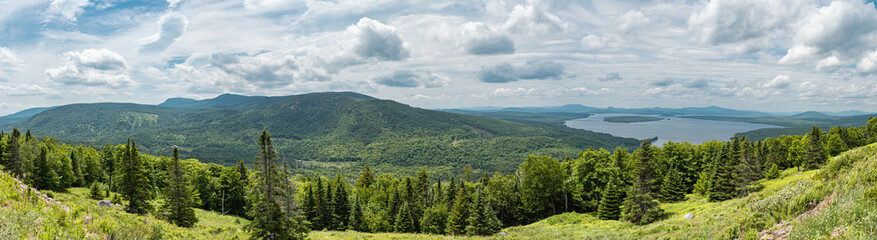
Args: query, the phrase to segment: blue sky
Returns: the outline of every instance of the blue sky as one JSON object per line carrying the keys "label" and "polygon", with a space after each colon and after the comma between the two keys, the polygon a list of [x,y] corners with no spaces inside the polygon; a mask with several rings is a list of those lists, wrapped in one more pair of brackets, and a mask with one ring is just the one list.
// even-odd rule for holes
{"label": "blue sky", "polygon": [[102,0],[0,0],[0,105],[0,116],[28,108],[86,102],[131,102],[157,104],[170,97],[211,98],[222,93],[253,95],[286,95],[325,91],[354,91],[425,108],[443,108],[489,106],[533,106],[579,104],[601,107],[657,107],[717,106],[760,111],[851,110],[877,111],[877,10],[873,1],[851,0],[714,0],[706,1],[590,0],[482,0],[438,1],[416,0],[156,0],[134,1]]}

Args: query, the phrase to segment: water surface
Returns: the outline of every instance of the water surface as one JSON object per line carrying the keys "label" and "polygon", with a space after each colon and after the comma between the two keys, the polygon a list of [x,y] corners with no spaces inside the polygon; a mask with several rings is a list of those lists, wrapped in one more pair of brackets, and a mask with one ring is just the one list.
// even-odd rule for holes
{"label": "water surface", "polygon": [[680,142],[687,141],[693,144],[697,144],[715,139],[723,141],[731,138],[736,133],[740,133],[758,129],[780,127],[771,125],[739,122],[720,121],[672,117],[663,117],[664,120],[644,122],[628,123],[616,123],[603,121],[604,117],[625,116],[646,116],[661,117],[656,115],[610,114],[595,114],[586,118],[576,119],[567,121],[565,125],[572,128],[587,130],[597,132],[607,133],[615,136],[642,139],[658,137],[658,140],[652,144],[660,146],[668,141]]}

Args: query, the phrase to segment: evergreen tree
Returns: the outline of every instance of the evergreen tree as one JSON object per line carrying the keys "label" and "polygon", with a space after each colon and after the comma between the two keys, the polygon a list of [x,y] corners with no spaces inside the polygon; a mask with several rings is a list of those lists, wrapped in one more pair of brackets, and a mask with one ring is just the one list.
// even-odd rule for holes
{"label": "evergreen tree", "polygon": [[98,182],[93,182],[91,185],[89,191],[90,189],[89,197],[95,200],[101,200],[104,198],[103,191],[100,190],[100,187]]}
{"label": "evergreen tree", "polygon": [[7,160],[7,169],[12,173],[14,177],[22,179],[24,172],[22,165],[22,158],[20,146],[20,133],[17,128],[13,128],[13,132],[9,138]]}
{"label": "evergreen tree", "polygon": [[53,158],[50,162],[53,167],[58,169],[59,180],[59,184],[57,188],[59,190],[65,189],[72,186],[76,183],[75,174],[73,170],[72,164],[70,159],[64,154],[59,155],[52,153]]}
{"label": "evergreen tree", "polygon": [[275,161],[276,153],[273,149],[271,138],[269,133],[264,129],[259,139],[260,157],[256,165],[259,170],[255,174],[253,186],[248,194],[249,206],[251,206],[248,213],[253,220],[245,227],[251,234],[251,239],[305,239],[308,229],[294,219],[290,218],[283,211],[279,203],[278,197],[282,197],[281,181],[285,178],[277,168]]}
{"label": "evergreen tree", "polygon": [[710,175],[706,172],[708,171],[702,171],[693,187],[693,192],[701,196],[707,196],[709,189],[710,183],[709,185],[709,181]]}
{"label": "evergreen tree", "polygon": [[25,136],[25,142],[29,142],[33,137],[31,133],[30,129],[27,129]]}
{"label": "evergreen tree", "polygon": [[744,196],[752,192],[759,190],[761,185],[756,182],[762,178],[762,168],[760,160],[752,145],[747,141],[745,137],[742,137],[738,146],[739,152],[739,163],[737,167],[738,178],[737,191],[740,196]]}
{"label": "evergreen tree", "polygon": [[444,197],[441,180],[437,180],[435,189],[433,190],[433,194],[432,205],[441,204],[444,199]]}
{"label": "evergreen tree", "polygon": [[85,183],[83,175],[81,169],[81,163],[78,156],[77,157],[76,152],[74,149],[70,154],[70,163],[72,167],[73,175],[75,180],[73,186],[78,187],[82,187]]}
{"label": "evergreen tree", "polygon": [[116,160],[114,154],[114,147],[108,143],[101,149],[100,160],[102,168],[105,173],[108,186],[106,190],[107,192],[107,197],[111,191],[115,190],[115,185],[113,184],[115,179],[116,169]]}
{"label": "evergreen tree", "polygon": [[710,201],[722,201],[730,199],[734,197],[737,189],[737,177],[734,151],[732,149],[733,143],[725,143],[715,159],[715,167],[709,182],[708,197]]}
{"label": "evergreen tree", "polygon": [[446,207],[450,210],[455,202],[456,201],[454,201],[458,191],[455,184],[455,180],[452,176],[451,179],[445,195],[446,197],[447,198],[443,201],[449,206]]}
{"label": "evergreen tree", "polygon": [[686,193],[684,180],[683,180],[680,172],[675,167],[671,167],[670,172],[666,175],[661,188],[661,200],[665,202],[676,202],[680,201],[685,200],[685,195]]}
{"label": "evergreen tree", "polygon": [[440,204],[435,204],[424,211],[423,215],[420,220],[420,227],[421,231],[425,233],[436,234],[444,234],[448,217],[447,206]]}
{"label": "evergreen tree", "polygon": [[621,181],[619,174],[615,173],[614,176],[607,176],[611,178],[603,191],[598,209],[598,215],[600,219],[609,220],[618,220],[621,213],[621,206],[623,202],[624,187]]}
{"label": "evergreen tree", "polygon": [[344,230],[348,228],[347,223],[349,219],[350,213],[350,206],[348,201],[348,197],[347,188],[344,183],[340,174],[338,174],[335,181],[333,193],[333,198],[332,202],[333,206],[333,229],[338,230]]}
{"label": "evergreen tree", "polygon": [[368,165],[366,164],[364,168],[356,182],[356,187],[361,188],[367,188],[371,186],[376,181],[373,173],[370,169]]}
{"label": "evergreen tree", "polygon": [[823,145],[823,133],[818,127],[814,126],[811,130],[811,133],[807,137],[806,153],[805,157],[806,157],[804,165],[805,169],[809,170],[818,168],[822,164],[826,161],[827,157],[824,150]]}
{"label": "evergreen tree", "polygon": [[777,165],[775,164],[773,164],[769,170],[765,177],[768,179],[775,179],[779,177],[780,176],[780,172]]}
{"label": "evergreen tree", "polygon": [[364,218],[361,206],[358,199],[356,199],[353,204],[347,227],[348,229],[357,231],[364,232],[368,230],[368,226]]}
{"label": "evergreen tree", "polygon": [[124,200],[130,201],[125,211],[132,213],[142,214],[151,209],[150,201],[152,196],[151,187],[144,164],[139,154],[136,142],[129,140],[122,153],[122,159],[118,182],[119,192]]}
{"label": "evergreen tree", "polygon": [[640,148],[641,151],[634,165],[637,166],[633,169],[632,176],[633,184],[629,189],[623,204],[621,217],[636,224],[646,224],[662,218],[664,214],[663,209],[660,208],[659,203],[655,198],[656,193],[651,189],[655,181],[652,175],[653,171],[651,161],[653,161],[654,153],[649,140],[644,140]]}
{"label": "evergreen tree", "polygon": [[196,202],[197,195],[193,193],[192,187],[189,183],[186,177],[186,170],[180,164],[178,153],[178,149],[174,146],[173,153],[173,157],[171,165],[168,169],[168,173],[163,197],[165,201],[161,208],[162,215],[170,222],[178,226],[187,228],[192,227],[198,221],[193,208]]}
{"label": "evergreen tree", "polygon": [[465,228],[467,235],[491,235],[500,231],[502,227],[502,224],[493,211],[488,201],[480,194],[476,194],[475,200],[472,207],[470,215],[467,221],[468,225]]}
{"label": "evergreen tree", "polygon": [[456,195],[454,203],[451,208],[451,212],[449,214],[447,222],[446,231],[447,233],[457,235],[465,233],[465,229],[468,225],[469,211],[469,199],[468,195],[463,187],[461,187]]}
{"label": "evergreen tree", "polygon": [[319,230],[326,228],[331,216],[331,212],[329,212],[328,199],[326,199],[326,191],[324,188],[321,177],[320,175],[315,175],[316,180],[315,185],[313,196],[314,196],[314,215],[311,220],[311,228]]}
{"label": "evergreen tree", "polygon": [[245,193],[247,184],[241,176],[238,167],[228,167],[223,169],[219,178],[219,188],[221,200],[220,205],[222,214],[230,214],[240,216],[246,216],[246,193]]}
{"label": "evergreen tree", "polygon": [[416,229],[414,217],[412,213],[412,208],[408,202],[403,202],[400,207],[398,212],[395,218],[394,227],[395,232],[406,233],[411,233],[416,232]]}

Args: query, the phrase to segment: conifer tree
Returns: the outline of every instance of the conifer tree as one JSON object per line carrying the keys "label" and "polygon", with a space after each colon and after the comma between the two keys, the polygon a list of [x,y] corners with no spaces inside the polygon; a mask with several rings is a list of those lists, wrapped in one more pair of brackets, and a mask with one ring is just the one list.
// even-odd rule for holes
{"label": "conifer tree", "polygon": [[470,215],[467,221],[468,223],[465,229],[467,235],[491,235],[500,231],[502,227],[502,224],[493,211],[489,203],[482,195],[477,193],[471,209]]}
{"label": "conifer tree", "polygon": [[147,201],[151,200],[152,195],[151,191],[152,187],[150,184],[142,159],[140,158],[136,142],[129,140],[122,153],[122,160],[118,182],[119,192],[124,200],[130,201],[126,209],[130,213],[134,213],[141,214],[145,213],[151,209],[151,204]]}
{"label": "conifer tree", "polygon": [[441,204],[444,199],[444,197],[441,180],[437,180],[435,189],[433,190],[433,194],[432,205]]}
{"label": "conifer tree", "polygon": [[187,228],[192,226],[198,221],[193,208],[197,201],[197,196],[194,192],[187,178],[185,169],[180,163],[178,152],[178,148],[174,147],[173,152],[173,158],[171,164],[168,169],[168,173],[163,197],[165,201],[161,208],[162,215],[170,222],[178,226]]}
{"label": "conifer tree", "polygon": [[442,204],[435,204],[424,211],[423,215],[420,220],[420,227],[421,231],[425,233],[436,234],[444,234],[448,217],[448,209],[446,205]]}
{"label": "conifer tree", "polygon": [[101,200],[104,198],[103,191],[100,190],[100,187],[98,182],[93,182],[91,185],[89,191],[90,189],[89,197],[95,200]]}
{"label": "conifer tree", "polygon": [[340,174],[338,174],[334,183],[333,198],[332,202],[333,206],[333,213],[332,217],[333,221],[333,229],[338,230],[344,230],[348,228],[347,223],[349,219],[350,213],[350,206],[348,201],[348,197],[347,188],[344,183]]}
{"label": "conifer tree", "polygon": [[394,228],[395,232],[406,233],[411,233],[416,232],[416,229],[414,217],[412,213],[412,208],[408,202],[403,202],[400,207],[398,212],[395,218],[394,224]]}
{"label": "conifer tree", "polygon": [[76,154],[76,150],[72,150],[70,154],[70,162],[74,176],[74,185],[72,186],[79,187],[84,186],[85,183],[83,175],[81,169],[81,163],[78,156]]}
{"label": "conifer tree", "polygon": [[768,179],[775,179],[779,177],[780,176],[780,172],[777,165],[775,164],[773,164],[769,170],[765,177]]}
{"label": "conifer tree", "polygon": [[331,216],[331,212],[329,212],[328,199],[326,199],[326,191],[324,188],[321,177],[320,175],[315,175],[316,180],[315,185],[313,196],[314,196],[314,215],[311,220],[311,228],[319,230],[328,227],[327,224],[330,219],[327,219]]}
{"label": "conifer tree", "polygon": [[290,218],[282,209],[279,203],[279,197],[283,196],[281,185],[281,181],[285,178],[277,168],[275,161],[276,157],[276,152],[274,152],[270,134],[264,129],[259,139],[260,156],[256,166],[259,170],[254,175],[254,182],[248,196],[249,204],[250,208],[248,214],[253,220],[245,227],[251,234],[251,239],[276,239],[280,240],[291,239],[305,239],[308,229],[299,223],[296,219]]}
{"label": "conifer tree", "polygon": [[745,196],[751,192],[756,191],[760,188],[760,184],[756,182],[762,178],[762,170],[761,161],[753,146],[747,141],[745,137],[742,137],[739,147],[739,163],[737,167],[738,178],[737,189],[738,195]]}
{"label": "conifer tree", "polygon": [[628,221],[638,224],[646,224],[662,218],[664,214],[663,209],[660,208],[659,203],[655,198],[657,194],[652,189],[654,182],[652,163],[655,154],[651,148],[650,140],[644,140],[640,146],[641,151],[634,165],[637,166],[633,169],[632,176],[633,185],[629,189],[623,204],[622,211],[622,217]]}
{"label": "conifer tree", "polygon": [[668,203],[681,201],[685,199],[685,194],[686,194],[684,181],[679,170],[678,171],[675,167],[671,167],[664,180],[662,184],[661,191],[661,200]]}
{"label": "conifer tree", "polygon": [[20,147],[20,143],[19,139],[21,135],[17,128],[13,128],[13,132],[10,136],[8,145],[9,145],[7,160],[7,168],[13,175],[15,178],[22,179],[24,172],[22,165],[22,159]]}
{"label": "conifer tree", "polygon": [[364,219],[362,209],[358,199],[355,199],[351,212],[348,223],[347,229],[363,232],[367,231],[368,226]]}
{"label": "conifer tree", "polygon": [[607,176],[611,178],[602,193],[598,210],[598,215],[600,219],[609,220],[618,220],[621,214],[621,206],[623,202],[624,186],[621,181],[619,174],[617,173],[612,176]]}
{"label": "conifer tree", "polygon": [[805,160],[804,166],[806,170],[816,169],[817,168],[826,161],[827,157],[824,150],[823,145],[823,133],[818,127],[814,126],[811,131],[807,138],[806,152],[804,162]]}
{"label": "conifer tree", "polygon": [[734,197],[737,189],[737,177],[735,159],[736,154],[734,154],[732,143],[725,143],[721,149],[715,160],[716,164],[709,182],[708,197],[710,201],[722,201],[730,199]]}
{"label": "conifer tree", "polygon": [[114,156],[114,147],[108,143],[101,149],[100,160],[104,173],[106,176],[107,184],[108,186],[106,190],[107,192],[107,196],[109,197],[110,192],[116,190],[114,185],[115,177],[117,171],[116,166],[116,160]]}
{"label": "conifer tree", "polygon": [[366,164],[364,168],[356,182],[356,187],[361,188],[367,188],[371,186],[376,181],[373,173],[368,165]]}
{"label": "conifer tree", "polygon": [[697,180],[693,187],[693,192],[701,196],[707,196],[709,189],[710,183],[709,185],[709,181],[710,175],[706,172],[708,171],[702,171],[699,175]]}
{"label": "conifer tree", "polygon": [[465,233],[465,229],[468,225],[469,211],[469,199],[468,195],[462,186],[458,191],[455,198],[454,203],[451,207],[447,222],[446,231],[447,233],[457,235]]}
{"label": "conifer tree", "polygon": [[446,198],[444,201],[448,206],[446,207],[450,210],[455,202],[456,201],[454,201],[458,191],[455,184],[455,180],[452,176],[449,183],[449,185],[447,188],[446,195],[445,193]]}

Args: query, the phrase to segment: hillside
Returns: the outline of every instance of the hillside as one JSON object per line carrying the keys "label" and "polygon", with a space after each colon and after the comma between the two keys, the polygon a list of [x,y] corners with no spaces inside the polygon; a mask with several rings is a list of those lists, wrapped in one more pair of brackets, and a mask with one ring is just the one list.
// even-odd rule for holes
{"label": "hillside", "polygon": [[830,116],[816,112],[806,112],[798,115],[802,116],[794,117],[743,117],[721,116],[685,116],[688,118],[692,118],[708,120],[743,122],[782,126],[782,128],[768,128],[755,130],[747,132],[741,134],[755,140],[762,140],[771,137],[775,137],[783,135],[800,135],[809,132],[812,126],[817,126],[826,131],[830,128],[835,126],[844,127],[858,126],[868,122],[870,118],[874,116],[873,114],[850,116]]}
{"label": "hillside", "polygon": [[26,119],[47,110],[54,108],[55,107],[44,107],[40,108],[33,108],[24,110],[8,115],[0,117],[0,126],[8,124],[13,124]]}
{"label": "hillside", "polygon": [[793,115],[790,117],[797,118],[822,118],[831,117],[831,115],[815,111],[806,111],[808,112],[804,112]]}
{"label": "hillside", "polygon": [[125,142],[128,137],[134,138],[144,153],[158,154],[174,145],[180,146],[181,156],[229,165],[241,160],[251,161],[257,152],[251,134],[267,128],[272,132],[280,157],[299,160],[336,163],[345,162],[366,163],[397,171],[402,167],[432,166],[435,172],[450,171],[468,164],[485,171],[512,171],[517,164],[528,155],[548,155],[560,158],[590,147],[613,149],[617,146],[631,148],[637,144],[636,140],[568,128],[555,124],[532,122],[516,122],[415,108],[396,102],[354,93],[315,93],[284,97],[249,97],[233,95],[223,95],[213,99],[197,101],[177,99],[166,102],[162,106],[116,103],[80,104],[67,105],[45,111],[17,124],[19,129],[29,129],[37,135],[47,135],[81,142],[97,147],[109,143],[116,144]]}

